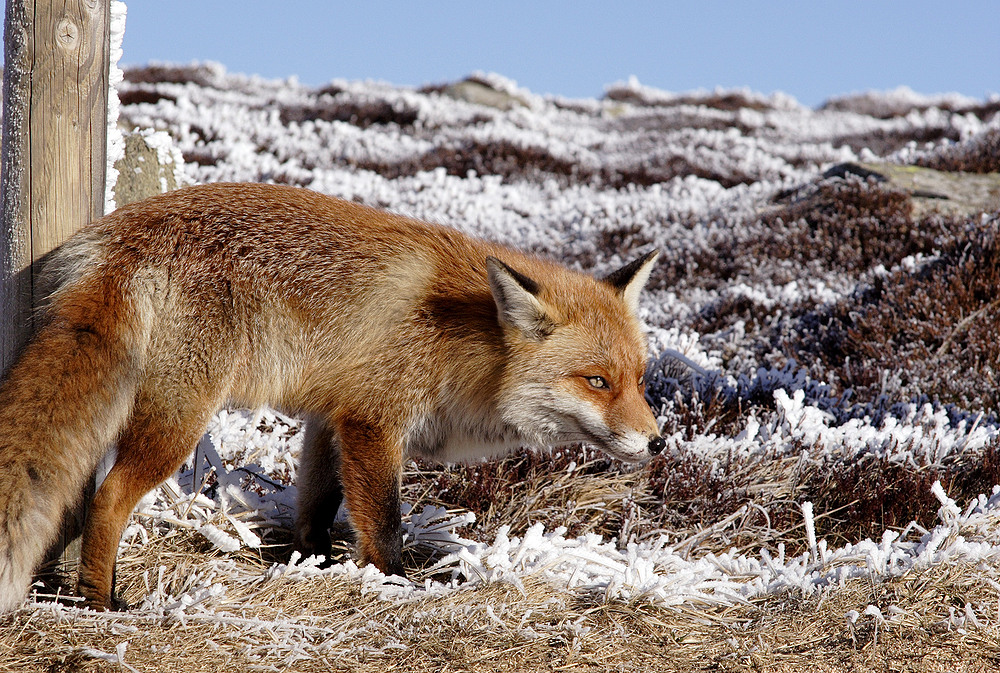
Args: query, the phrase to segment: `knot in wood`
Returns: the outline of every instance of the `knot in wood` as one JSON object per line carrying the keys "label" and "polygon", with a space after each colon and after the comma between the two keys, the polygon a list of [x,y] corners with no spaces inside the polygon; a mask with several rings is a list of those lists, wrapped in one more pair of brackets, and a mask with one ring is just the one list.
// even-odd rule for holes
{"label": "knot in wood", "polygon": [[71,19],[67,18],[63,18],[58,23],[56,29],[56,43],[61,47],[68,50],[76,48],[79,42],[80,30],[79,26]]}

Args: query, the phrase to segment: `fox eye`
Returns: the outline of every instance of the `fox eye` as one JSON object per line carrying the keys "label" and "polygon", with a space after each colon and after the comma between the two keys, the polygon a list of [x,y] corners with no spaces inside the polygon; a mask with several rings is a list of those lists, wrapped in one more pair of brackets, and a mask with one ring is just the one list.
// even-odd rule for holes
{"label": "fox eye", "polygon": [[645,386],[645,380],[644,376],[640,376],[638,380],[638,387],[642,388],[643,387]]}
{"label": "fox eye", "polygon": [[608,383],[603,377],[599,376],[585,377],[590,386],[596,389],[608,389],[609,387]]}

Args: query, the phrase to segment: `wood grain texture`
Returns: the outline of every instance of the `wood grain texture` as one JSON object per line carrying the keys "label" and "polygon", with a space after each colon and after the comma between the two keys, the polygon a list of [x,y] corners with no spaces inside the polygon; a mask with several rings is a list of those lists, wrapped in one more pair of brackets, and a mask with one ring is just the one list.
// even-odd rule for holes
{"label": "wood grain texture", "polygon": [[0,324],[0,369],[5,372],[31,332],[31,307],[39,301],[32,265],[83,225],[103,215],[106,160],[110,11],[109,0],[8,0],[5,28],[5,55],[2,205],[3,222],[0,256],[0,289],[4,314]]}

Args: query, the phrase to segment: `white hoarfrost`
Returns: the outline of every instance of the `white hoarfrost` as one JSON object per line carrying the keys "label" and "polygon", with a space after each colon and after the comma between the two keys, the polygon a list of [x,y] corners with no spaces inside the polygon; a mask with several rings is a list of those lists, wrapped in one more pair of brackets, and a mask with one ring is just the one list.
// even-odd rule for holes
{"label": "white hoarfrost", "polygon": [[125,146],[124,137],[118,123],[119,119],[120,101],[117,90],[124,78],[124,74],[119,65],[123,53],[122,48],[125,28],[127,7],[125,3],[119,0],[112,0],[110,10],[110,57],[107,129],[107,161],[105,183],[105,213],[109,213],[116,208],[114,196],[118,173],[115,163],[124,156]]}
{"label": "white hoarfrost", "polygon": [[[607,600],[643,600],[659,606],[727,605],[764,594],[793,589],[808,593],[862,576],[897,576],[909,570],[950,562],[994,562],[1000,560],[1000,486],[960,508],[937,481],[931,490],[941,503],[938,525],[927,531],[913,523],[901,532],[888,531],[877,541],[867,540],[833,549],[816,536],[812,503],[803,503],[802,512],[809,552],[787,557],[779,544],[777,556],[762,548],[756,553],[698,554],[689,542],[662,534],[622,546],[593,534],[569,538],[564,527],[546,531],[540,522],[517,534],[504,525],[490,543],[464,538],[459,529],[475,523],[473,513],[457,514],[430,506],[417,511],[404,504],[404,547],[428,547],[441,558],[415,582],[385,576],[372,567],[359,568],[351,561],[320,570],[317,559],[294,556],[288,564],[277,564],[254,580],[301,579],[324,574],[352,578],[386,599],[408,599],[463,589],[482,583],[503,582],[519,586],[525,577],[540,577],[568,593],[595,593]],[[291,525],[294,509],[294,463],[301,446],[301,424],[271,410],[252,412],[222,412],[212,425],[212,438],[201,443],[196,453],[200,466],[188,465],[176,479],[169,480],[140,505],[136,520],[123,537],[121,552],[126,554],[130,545],[146,543],[159,525],[196,529],[223,551],[260,546],[255,530]],[[821,411],[803,404],[800,390],[790,397],[781,389],[775,395],[782,410],[779,420],[764,428],[751,419],[747,432],[732,440],[716,438],[719,453],[751,447],[773,454],[780,443],[798,447],[803,439],[840,447],[847,451],[875,451],[902,445],[906,451],[924,451],[946,439],[940,416],[925,410],[915,411],[925,430],[918,439],[897,433],[898,424],[871,432],[831,432]],[[974,426],[954,440],[968,444],[984,442],[989,434]],[[213,481],[211,499],[178,484],[192,484],[198,474],[200,482]],[[147,600],[187,607],[179,596],[158,596]],[[192,588],[204,608],[211,584]],[[745,507],[717,525],[725,528],[746,514]]]}
{"label": "white hoarfrost", "polygon": [[[953,122],[934,105],[968,103],[950,98],[920,100],[927,105],[903,118],[884,119],[858,110],[900,106],[916,95],[904,90],[839,100],[820,112],[803,107],[785,95],[765,97],[748,91],[676,94],[650,89],[633,80],[610,87],[605,101],[539,97],[498,76],[479,74],[478,79],[522,101],[508,112],[382,83],[334,80],[321,95],[291,80],[275,81],[227,74],[220,65],[188,66],[192,81],[122,84],[123,93],[143,88],[143,95],[122,110],[123,121],[171,141],[186,158],[184,182],[269,181],[292,183],[434,221],[562,259],[570,266],[605,271],[623,262],[621,240],[634,239],[632,248],[660,247],[664,260],[697,269],[725,240],[751,240],[774,193],[811,181],[831,163],[867,158],[846,141],[855,134],[911,133]],[[777,550],[699,552],[698,541],[660,533],[621,541],[534,525],[523,531],[502,527],[492,540],[476,540],[473,514],[404,506],[405,545],[431,548],[438,561],[411,582],[347,561],[321,570],[316,559],[293,559],[260,572],[229,559],[208,563],[181,583],[164,581],[167,568],[150,568],[142,606],[116,619],[124,623],[153,623],[165,617],[238,626],[290,660],[307,652],[334,652],[348,635],[301,617],[249,620],[226,597],[226,586],[338,576],[390,602],[437,596],[499,581],[520,588],[527,578],[542,579],[567,597],[587,595],[666,607],[730,605],[773,592],[830,590],[855,577],[891,577],[945,563],[1000,563],[1000,495],[997,491],[960,506],[936,483],[933,492],[941,503],[938,524],[926,530],[916,525],[835,548],[816,534],[812,503],[801,506],[809,550],[795,557]],[[712,287],[678,283],[645,293],[641,309],[664,380],[675,376],[695,384],[713,377],[735,393],[753,386],[773,396],[774,410],[750,412],[735,438],[706,433],[670,437],[671,450],[695,452],[707,458],[798,456],[803,460],[856,460],[870,455],[920,465],[940,465],[977,454],[1000,433],[996,418],[956,414],[921,401],[896,405],[889,413],[844,419],[846,398],[825,399],[822,384],[793,366],[777,370],[755,359],[742,321],[714,335],[701,335],[681,323],[722,302],[743,302],[775,312],[804,302],[819,306],[850,295],[859,278],[835,271],[814,277],[807,268],[784,269],[779,273]],[[271,527],[291,528],[294,517],[296,460],[301,446],[302,422],[265,409],[221,411],[186,469],[144,499],[121,540],[121,552],[178,528],[193,529],[225,553],[261,545]],[[599,180],[511,179],[425,166],[387,179],[375,168],[404,165],[442,147],[454,153],[476,144],[543,150],[552,161],[595,174],[678,161],[691,168],[687,173],[645,186],[608,187]],[[339,101],[416,113],[410,125],[325,120],[319,107]],[[731,112],[699,102],[730,94],[751,104]],[[61,615],[79,609],[33,599],[29,608]],[[844,617],[850,622],[895,618],[867,610]],[[709,528],[722,531],[747,514],[745,507]],[[960,610],[951,620],[972,629],[978,617]],[[728,186],[705,175],[746,176]],[[124,663],[125,648],[105,658]],[[697,131],[683,120],[702,119]]]}
{"label": "white hoarfrost", "polygon": [[[460,530],[475,522],[473,513],[458,514],[430,506],[416,512],[404,504],[404,547],[420,546],[434,551],[440,559],[415,580],[387,577],[371,566],[359,567],[351,560],[321,569],[317,558],[302,559],[296,552],[287,564],[276,564],[261,573],[227,560],[209,562],[179,584],[167,582],[168,567],[151,568],[146,574],[147,594],[141,605],[127,615],[107,613],[108,619],[143,622],[167,617],[183,622],[211,622],[279,633],[290,649],[303,629],[336,632],[336,627],[305,625],[296,616],[273,622],[241,617],[242,606],[226,599],[227,585],[257,585],[277,581],[305,581],[318,576],[340,577],[389,602],[435,597],[489,583],[505,583],[521,589],[526,578],[542,579],[568,596],[585,594],[606,601],[640,601],[666,608],[734,605],[762,595],[793,590],[809,595],[861,577],[893,577],[947,563],[1000,563],[1000,486],[960,508],[936,481],[931,490],[941,503],[938,524],[927,531],[914,523],[901,531],[886,531],[880,538],[831,548],[825,539],[816,539],[811,502],[801,508],[810,550],[797,556],[787,556],[781,544],[773,554],[762,548],[756,552],[697,553],[696,544],[664,534],[622,546],[596,535],[567,536],[564,528],[546,530],[540,522],[517,535],[503,525],[491,542],[479,542],[464,537]],[[290,477],[283,457],[300,449],[298,424],[271,411],[226,413],[212,426],[217,435],[199,446],[200,470],[190,465],[143,500],[121,543],[120,554],[176,527],[197,530],[225,553],[261,545],[256,530],[289,525],[294,488],[262,476],[259,465],[227,469],[234,457],[240,464],[250,455],[276,466],[278,476]],[[212,476],[214,496],[195,495],[178,483],[190,483],[196,473]],[[33,599],[28,608],[68,616],[80,609]],[[714,527],[726,528],[746,514],[745,506]],[[973,626],[977,618],[974,611],[954,617]]]}

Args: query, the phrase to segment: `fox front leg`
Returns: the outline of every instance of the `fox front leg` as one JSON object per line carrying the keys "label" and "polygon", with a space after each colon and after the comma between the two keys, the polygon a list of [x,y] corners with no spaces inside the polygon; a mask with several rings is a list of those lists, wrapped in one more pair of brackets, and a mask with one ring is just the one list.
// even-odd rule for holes
{"label": "fox front leg", "polygon": [[387,575],[405,576],[402,560],[402,533],[400,507],[400,488],[402,468],[402,442],[401,438],[371,423],[349,419],[339,423],[338,431],[341,447],[341,476],[344,494],[352,525],[357,535],[358,548],[362,563],[371,563]]}

